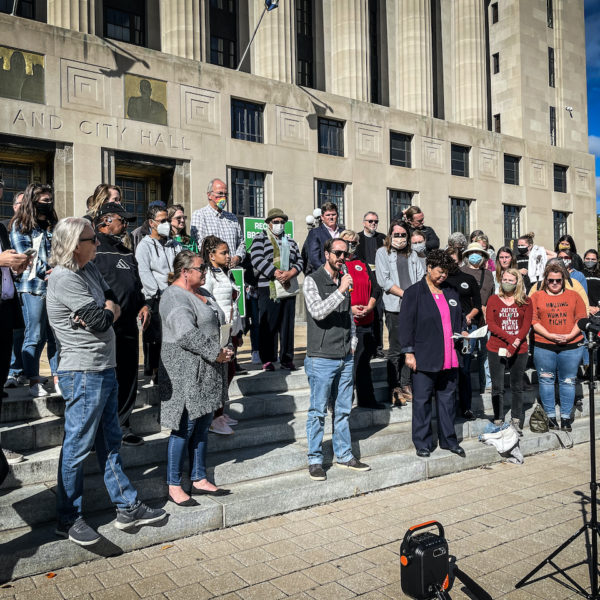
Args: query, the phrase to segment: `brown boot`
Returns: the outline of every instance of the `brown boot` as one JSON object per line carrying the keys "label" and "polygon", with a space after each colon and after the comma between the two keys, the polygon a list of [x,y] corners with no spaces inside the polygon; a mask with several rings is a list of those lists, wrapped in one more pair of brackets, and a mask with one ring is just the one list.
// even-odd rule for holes
{"label": "brown boot", "polygon": [[412,390],[411,386],[403,386],[401,390],[404,397],[407,402],[412,402],[413,398]]}
{"label": "brown boot", "polygon": [[396,405],[397,406],[405,406],[406,404],[406,400],[404,396],[400,387],[396,387],[393,391],[392,398],[392,406]]}

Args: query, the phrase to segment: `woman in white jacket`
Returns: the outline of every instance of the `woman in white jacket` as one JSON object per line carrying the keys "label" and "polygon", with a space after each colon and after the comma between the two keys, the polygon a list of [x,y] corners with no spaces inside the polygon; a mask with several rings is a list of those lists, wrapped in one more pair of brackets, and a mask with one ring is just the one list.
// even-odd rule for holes
{"label": "woman in white jacket", "polygon": [[411,249],[411,242],[409,232],[406,225],[398,220],[393,220],[390,225],[389,231],[382,247],[377,250],[375,260],[376,268],[375,272],[378,284],[382,288],[385,313],[385,320],[389,336],[389,348],[387,358],[387,377],[389,389],[392,393],[391,404],[405,405],[407,401],[412,401],[411,373],[409,368],[404,365],[404,354],[400,353],[399,330],[400,325],[399,316],[402,298],[407,287],[421,280],[425,273],[423,265],[416,252]]}
{"label": "woman in white jacket", "polygon": [[[242,327],[237,302],[240,292],[239,287],[234,283],[229,274],[230,251],[226,242],[219,238],[211,235],[204,238],[202,245],[201,254],[205,263],[209,266],[203,288],[212,295],[225,315],[226,323],[231,325],[231,336],[236,348],[236,340],[242,331]],[[210,430],[214,433],[225,435],[233,434],[232,426],[238,422],[225,413],[222,406],[219,410],[215,411]],[[235,373],[235,361],[231,361],[228,365],[228,383],[230,383]]]}

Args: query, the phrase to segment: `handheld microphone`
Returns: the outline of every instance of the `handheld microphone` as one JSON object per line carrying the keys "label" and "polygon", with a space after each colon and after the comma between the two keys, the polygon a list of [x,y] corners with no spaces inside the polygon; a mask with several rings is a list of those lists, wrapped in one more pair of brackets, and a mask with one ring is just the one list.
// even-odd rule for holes
{"label": "handheld microphone", "polygon": [[[349,273],[348,269],[346,265],[347,264],[342,264],[340,271],[341,271],[342,275],[348,275]],[[353,290],[353,285],[350,285],[349,290],[347,291],[352,292]]]}
{"label": "handheld microphone", "polygon": [[578,320],[577,323],[578,328],[583,332],[591,332],[596,334],[600,333],[600,318],[593,315],[591,317]]}

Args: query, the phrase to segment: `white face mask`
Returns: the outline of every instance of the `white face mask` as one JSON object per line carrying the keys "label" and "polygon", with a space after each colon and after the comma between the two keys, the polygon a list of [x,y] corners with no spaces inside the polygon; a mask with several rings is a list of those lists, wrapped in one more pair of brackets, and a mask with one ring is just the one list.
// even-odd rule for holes
{"label": "white face mask", "polygon": [[158,225],[156,230],[159,235],[163,237],[169,237],[171,229],[171,225],[167,222],[163,222]]}
{"label": "white face mask", "polygon": [[281,235],[284,231],[285,224],[281,223],[274,223],[272,226],[272,230],[273,234],[277,236]]}
{"label": "white face mask", "polygon": [[401,249],[407,246],[407,242],[406,238],[392,238],[391,243],[392,247],[396,249]]}
{"label": "white face mask", "polygon": [[420,242],[412,244],[412,249],[416,251],[418,253],[425,251],[426,247],[426,243],[424,242]]}

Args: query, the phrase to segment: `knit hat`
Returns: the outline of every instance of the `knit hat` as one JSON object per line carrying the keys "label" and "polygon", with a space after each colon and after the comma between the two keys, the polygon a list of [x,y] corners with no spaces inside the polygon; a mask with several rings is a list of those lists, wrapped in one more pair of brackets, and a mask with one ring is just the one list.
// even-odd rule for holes
{"label": "knit hat", "polygon": [[273,208],[271,209],[270,209],[267,216],[265,220],[266,223],[269,223],[272,219],[277,218],[283,218],[286,223],[288,220],[288,216],[284,213],[282,209],[278,208]]}

